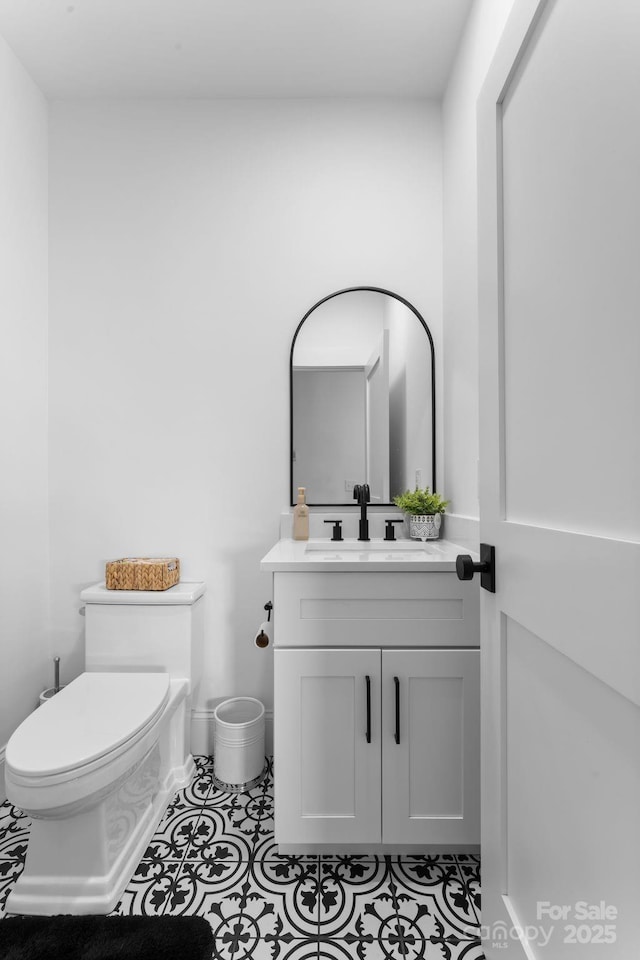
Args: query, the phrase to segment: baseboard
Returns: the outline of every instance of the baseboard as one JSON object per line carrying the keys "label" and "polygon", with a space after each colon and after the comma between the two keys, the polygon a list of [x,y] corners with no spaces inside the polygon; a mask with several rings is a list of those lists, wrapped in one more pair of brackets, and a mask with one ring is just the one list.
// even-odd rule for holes
{"label": "baseboard", "polygon": [[5,777],[5,757],[6,747],[0,747],[0,804],[6,800]]}
{"label": "baseboard", "polygon": [[[193,755],[210,756],[214,755],[214,709],[193,709],[191,716],[191,751]],[[267,710],[265,714],[265,754],[270,757],[273,753],[273,711]]]}

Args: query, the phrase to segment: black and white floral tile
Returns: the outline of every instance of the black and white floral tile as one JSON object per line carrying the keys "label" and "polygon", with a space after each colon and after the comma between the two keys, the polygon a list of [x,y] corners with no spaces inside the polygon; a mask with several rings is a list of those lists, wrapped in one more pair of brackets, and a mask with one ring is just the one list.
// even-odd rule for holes
{"label": "black and white floral tile", "polygon": [[[423,856],[279,856],[273,835],[273,785],[271,765],[266,779],[256,789],[240,795],[220,791],[213,786],[211,758],[198,757],[195,781],[175,796],[114,912],[122,914],[195,914],[207,917],[214,931],[214,960],[457,960],[483,960],[479,938],[480,858],[469,855]],[[29,819],[8,803],[0,806],[0,917],[4,912],[8,893],[23,868],[29,834]]]}

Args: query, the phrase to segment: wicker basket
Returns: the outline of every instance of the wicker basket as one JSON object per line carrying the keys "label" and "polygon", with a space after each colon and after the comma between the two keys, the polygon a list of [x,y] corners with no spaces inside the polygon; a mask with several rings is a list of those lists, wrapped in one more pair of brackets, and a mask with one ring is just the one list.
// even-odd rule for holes
{"label": "wicker basket", "polygon": [[180,581],[180,562],[178,558],[125,558],[107,562],[105,576],[107,589],[118,590],[159,591],[168,589]]}

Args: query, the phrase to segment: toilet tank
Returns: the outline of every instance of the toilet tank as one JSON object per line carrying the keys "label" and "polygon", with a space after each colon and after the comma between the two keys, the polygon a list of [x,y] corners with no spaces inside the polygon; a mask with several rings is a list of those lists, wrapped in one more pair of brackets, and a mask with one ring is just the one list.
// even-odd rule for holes
{"label": "toilet tank", "polygon": [[201,582],[182,581],[165,591],[134,591],[108,590],[103,582],[84,589],[80,595],[85,607],[85,671],[143,671],[166,672],[172,677],[188,679],[193,700],[197,692],[203,669],[204,641],[203,599],[205,584]]}

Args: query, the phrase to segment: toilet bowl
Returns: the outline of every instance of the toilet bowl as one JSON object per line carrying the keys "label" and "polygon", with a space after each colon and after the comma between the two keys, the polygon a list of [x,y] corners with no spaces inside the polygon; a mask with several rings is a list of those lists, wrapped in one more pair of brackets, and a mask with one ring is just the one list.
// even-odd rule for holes
{"label": "toilet bowl", "polygon": [[134,599],[106,594],[102,585],[82,593],[86,603],[97,605],[90,617],[87,605],[87,664],[102,661],[102,666],[80,675],[24,721],[8,741],[5,758],[5,776],[8,799],[33,818],[25,867],[6,903],[9,914],[108,913],[115,907],[175,791],[189,782],[195,770],[189,742],[190,705],[201,667],[202,620],[200,599],[204,584],[183,586],[172,596],[136,593]]}
{"label": "toilet bowl", "polygon": [[103,790],[113,784],[145,755],[151,743],[158,739],[158,724],[169,698],[170,679],[167,674],[100,673],[90,674],[85,673],[73,681],[53,699],[28,717],[10,740],[6,752],[6,778],[14,804],[34,817],[58,819],[73,810],[87,809],[98,801]]}

